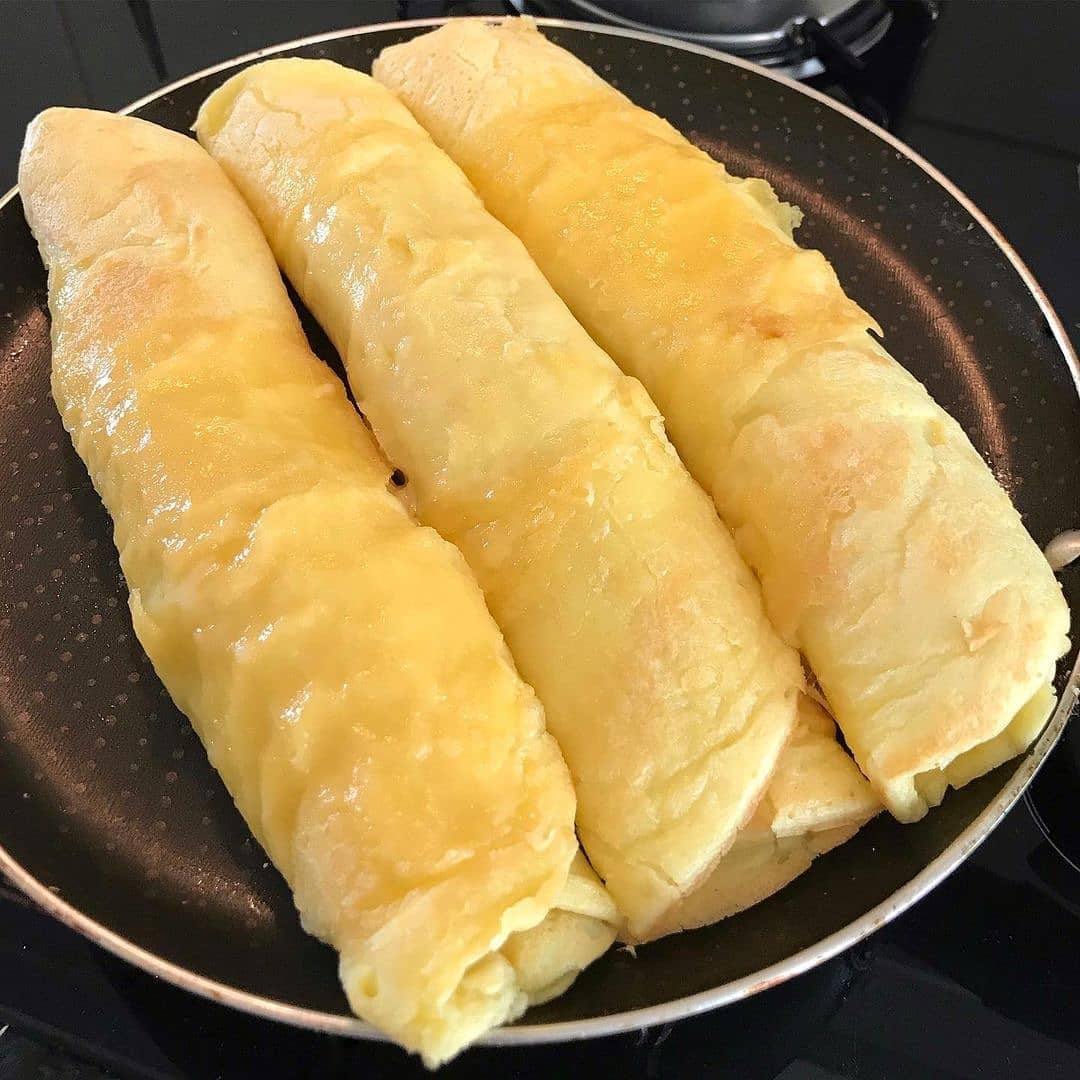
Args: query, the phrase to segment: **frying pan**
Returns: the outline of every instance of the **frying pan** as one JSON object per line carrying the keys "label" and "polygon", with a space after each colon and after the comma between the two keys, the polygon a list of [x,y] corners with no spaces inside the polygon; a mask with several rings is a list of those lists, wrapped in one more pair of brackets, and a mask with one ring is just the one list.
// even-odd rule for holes
{"label": "frying pan", "polygon": [[[287,889],[250,835],[186,721],[168,698],[133,635],[109,521],[63,431],[48,389],[49,347],[45,276],[14,191],[0,205],[0,456],[6,478],[0,501],[0,869],[47,911],[129,961],[188,989],[255,1013],[323,1031],[372,1037],[373,1031],[350,1015],[336,978],[334,954],[302,932]],[[740,174],[762,175],[808,214],[799,240],[826,252],[849,291],[881,321],[892,351],[963,425],[1016,502],[1040,545],[1075,523],[1080,473],[1080,370],[1061,324],[1030,274],[989,222],[940,174],[888,134],[811,90],[715,52],[643,34],[543,19],[547,31],[643,105],[664,115]],[[724,1004],[800,973],[854,943],[919,899],[981,842],[1019,796],[1060,734],[1076,697],[1076,649],[1059,667],[1062,704],[1030,753],[959,790],[915,827],[878,819],[771,900],[712,927],[664,939],[630,954],[615,948],[587,971],[567,994],[488,1038],[499,1044],[557,1040],[642,1027]],[[325,57],[366,70],[382,47],[413,37],[440,19],[371,27],[305,39],[229,62],[164,88],[125,111],[184,132],[202,99],[238,68],[269,54]],[[335,367],[338,359],[309,318],[305,321],[316,350]],[[1080,576],[1064,576],[1071,608],[1080,611]]]}

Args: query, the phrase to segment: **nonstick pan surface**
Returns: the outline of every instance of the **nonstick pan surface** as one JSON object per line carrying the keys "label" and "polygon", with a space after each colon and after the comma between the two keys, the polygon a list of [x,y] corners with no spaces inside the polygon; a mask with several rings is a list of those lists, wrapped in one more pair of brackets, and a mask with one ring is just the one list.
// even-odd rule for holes
{"label": "nonstick pan surface", "polygon": [[[335,956],[301,930],[288,890],[248,831],[187,722],[168,698],[132,632],[108,518],[64,432],[49,391],[49,332],[45,275],[15,192],[0,204],[0,629],[0,868],[47,910],[121,956],[184,987],[250,1011],[320,1030],[371,1036],[371,1030],[350,1015],[336,977]],[[1039,544],[1076,524],[1080,479],[1080,407],[1077,364],[1060,323],[1030,275],[989,223],[940,174],[892,138],[814,92],[707,50],[634,33],[541,19],[546,30],[641,104],[664,115],[738,174],[762,175],[807,213],[799,242],[825,251],[849,292],[879,319],[892,352],[964,426],[1016,503]],[[910,905],[952,870],[990,831],[1019,795],[1059,735],[1075,697],[1075,649],[1059,667],[1063,705],[1030,753],[955,793],[915,827],[879,818],[774,898],[716,926],[662,940],[636,951],[611,950],[562,997],[488,1038],[501,1043],[560,1039],[645,1026],[723,1004],[790,977],[850,945]],[[365,28],[284,45],[261,54],[326,57],[367,71],[380,49],[430,28],[429,22]],[[131,107],[133,114],[185,132],[206,95],[254,57],[250,55],[165,88]],[[1080,611],[1080,573],[1062,576],[1070,607]],[[336,368],[338,359],[308,318],[313,345]]]}

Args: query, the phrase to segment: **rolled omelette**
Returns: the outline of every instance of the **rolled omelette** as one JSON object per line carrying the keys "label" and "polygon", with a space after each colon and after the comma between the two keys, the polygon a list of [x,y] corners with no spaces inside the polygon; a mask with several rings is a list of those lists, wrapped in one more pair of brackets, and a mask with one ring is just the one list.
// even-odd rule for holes
{"label": "rolled omelette", "polygon": [[1006,495],[961,428],[867,332],[876,324],[843,291],[826,259],[792,240],[799,212],[781,202],[763,179],[738,180],[663,120],[636,106],[569,53],[548,42],[527,19],[495,25],[458,19],[437,31],[382,51],[375,77],[396,91],[441,147],[464,169],[491,211],[518,235],[570,308],[623,369],[640,379],[658,405],[682,458],[713,499],[763,586],[767,612],[786,640],[805,654],[860,766],[895,817],[915,821],[952,786],[960,786],[1027,747],[1052,711],[1055,661],[1067,651],[1068,613],[1059,585]]}
{"label": "rolled omelette", "polygon": [[472,575],[457,550],[411,518],[388,488],[389,469],[333,374],[311,353],[256,221],[219,168],[193,140],[142,121],[83,110],[51,109],[31,123],[19,166],[22,203],[49,272],[53,393],[74,444],[111,515],[136,633],[167,689],[191,721],[251,829],[292,888],[304,927],[339,950],[341,980],[354,1011],[435,1066],[488,1029],[557,990],[612,941],[615,910],[579,854],[573,828],[574,799],[568,774],[532,690],[521,681]]}
{"label": "rolled omelette", "polygon": [[485,211],[466,179],[393,96],[367,76],[324,60],[274,60],[243,70],[203,103],[195,130],[253,208],[283,268],[343,356],[355,396],[389,458],[406,473],[419,518],[457,545],[474,571],[524,677],[535,687],[574,778],[581,844],[626,919],[627,940],[648,940],[655,925],[703,883],[754,812],[793,725],[802,669],[766,621],[757,586],[710,502],[679,461],[648,395],[597,347],[560,301],[517,239]]}

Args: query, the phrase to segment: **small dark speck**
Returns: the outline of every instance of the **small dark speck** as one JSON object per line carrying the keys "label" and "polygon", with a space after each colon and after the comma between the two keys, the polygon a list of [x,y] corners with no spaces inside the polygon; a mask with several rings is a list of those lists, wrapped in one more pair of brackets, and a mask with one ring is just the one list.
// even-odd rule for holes
{"label": "small dark speck", "polygon": [[406,486],[407,482],[406,474],[401,469],[396,469],[391,473],[390,480],[393,485],[399,488]]}

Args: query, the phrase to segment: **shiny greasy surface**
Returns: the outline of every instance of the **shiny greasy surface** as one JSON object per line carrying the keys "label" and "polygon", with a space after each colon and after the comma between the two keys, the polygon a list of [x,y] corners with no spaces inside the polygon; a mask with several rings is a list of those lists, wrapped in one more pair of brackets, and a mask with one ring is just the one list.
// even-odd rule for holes
{"label": "shiny greasy surface", "polygon": [[250,827],[292,887],[304,927],[340,950],[342,980],[353,1008],[434,1063],[525,1007],[526,996],[512,962],[496,951],[510,932],[530,930],[556,901],[576,847],[569,777],[532,691],[521,680],[457,550],[414,522],[387,487],[389,470],[335,378],[310,352],[256,223],[217,165],[191,140],[134,119],[78,110],[49,110],[31,126],[19,171],[24,205],[50,271],[54,394],[66,427],[113,519],[135,632],[177,705],[189,716]]}
{"label": "shiny greasy surface", "polygon": [[288,277],[344,356],[352,387],[383,448],[408,478],[420,518],[458,545],[474,570],[524,676],[536,687],[574,777],[582,845],[628,920],[628,937],[639,940],[710,871],[755,808],[794,720],[799,664],[766,623],[756,585],[705,495],[690,478],[665,438],[657,411],[636,381],[621,374],[569,314],[515,237],[486,213],[464,177],[392,95],[368,77],[327,62],[283,60],[250,67],[206,101],[196,131],[254,208]]}
{"label": "shiny greasy surface", "polygon": [[710,493],[763,584],[767,609],[780,632],[806,655],[864,771],[895,816],[910,822],[940,801],[948,784],[959,786],[1028,746],[1048,716],[1056,660],[1067,651],[1068,612],[1057,583],[1005,494],[962,430],[867,332],[876,325],[843,291],[823,254],[798,248],[791,238],[792,215],[762,180],[738,181],[661,119],[629,102],[569,53],[552,46],[524,20],[495,27],[460,21],[385,53],[374,67],[475,183],[489,208],[521,237],[545,273],[600,344],[651,392],[688,467]]}

